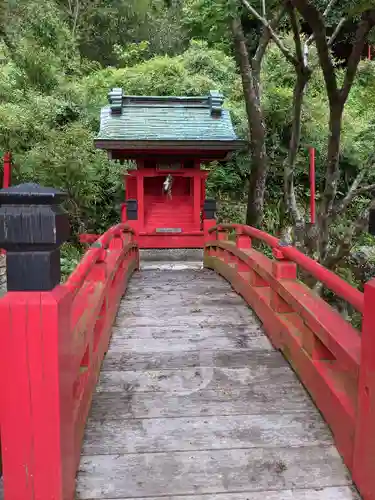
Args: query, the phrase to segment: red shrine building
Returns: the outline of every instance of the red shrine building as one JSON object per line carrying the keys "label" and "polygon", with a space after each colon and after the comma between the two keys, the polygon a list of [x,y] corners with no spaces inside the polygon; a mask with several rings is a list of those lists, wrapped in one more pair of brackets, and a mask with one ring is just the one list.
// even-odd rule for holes
{"label": "red shrine building", "polygon": [[224,97],[216,90],[203,97],[161,97],[125,96],[122,89],[116,88],[109,93],[109,105],[101,109],[100,132],[95,141],[95,147],[107,150],[110,158],[122,161],[132,160],[137,167],[127,171],[125,177],[126,200],[122,212],[122,222],[127,222],[137,232],[137,239],[141,248],[203,248],[205,228],[209,225],[208,220],[214,225],[215,201],[206,199],[206,180],[209,172],[201,168],[202,164],[216,160],[224,160],[234,151],[243,148],[244,144],[235,134],[229,111],[223,108]]}

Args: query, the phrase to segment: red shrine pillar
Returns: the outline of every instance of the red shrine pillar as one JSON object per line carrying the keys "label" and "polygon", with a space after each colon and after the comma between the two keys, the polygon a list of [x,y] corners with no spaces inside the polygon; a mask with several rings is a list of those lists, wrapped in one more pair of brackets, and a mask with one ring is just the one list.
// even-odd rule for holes
{"label": "red shrine pillar", "polygon": [[200,228],[201,218],[202,202],[202,179],[200,167],[200,161],[196,160],[194,166],[195,166],[193,182],[193,212],[194,224]]}
{"label": "red shrine pillar", "polygon": [[137,189],[138,211],[138,228],[141,232],[144,228],[145,207],[144,204],[144,173],[142,170],[138,170],[137,173]]}
{"label": "red shrine pillar", "polygon": [[198,226],[200,225],[201,217],[201,180],[200,171],[196,171],[194,176],[193,187],[194,185],[193,192],[193,213],[194,223]]}

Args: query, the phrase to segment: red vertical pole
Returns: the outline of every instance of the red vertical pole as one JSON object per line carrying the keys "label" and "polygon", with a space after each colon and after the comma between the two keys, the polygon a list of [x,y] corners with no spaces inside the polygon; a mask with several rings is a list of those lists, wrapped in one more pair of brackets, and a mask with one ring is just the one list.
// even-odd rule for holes
{"label": "red vertical pole", "polygon": [[315,196],[316,189],[315,180],[315,148],[310,148],[310,220],[311,224],[315,224],[316,222],[316,217]]}
{"label": "red vertical pole", "polygon": [[372,48],[370,44],[368,46],[368,60],[371,60],[372,58]]}
{"label": "red vertical pole", "polygon": [[194,187],[193,194],[194,198],[193,202],[194,210],[194,224],[198,227],[200,227],[201,205],[201,186],[200,171],[195,171],[194,176]]}
{"label": "red vertical pole", "polygon": [[4,169],[3,176],[3,188],[7,188],[10,186],[11,182],[11,153],[7,151],[4,155],[3,164]]}
{"label": "red vertical pole", "polygon": [[375,411],[375,315],[374,311],[375,297],[375,278],[365,285],[364,294],[364,309],[361,342],[361,363],[359,373],[358,396],[358,405],[355,432],[354,454],[353,461],[353,478],[357,485],[363,497],[367,500],[375,500],[375,494]]}
{"label": "red vertical pole", "polygon": [[144,230],[145,216],[144,192],[144,172],[142,171],[137,171],[137,190],[138,212],[138,228],[139,232]]}

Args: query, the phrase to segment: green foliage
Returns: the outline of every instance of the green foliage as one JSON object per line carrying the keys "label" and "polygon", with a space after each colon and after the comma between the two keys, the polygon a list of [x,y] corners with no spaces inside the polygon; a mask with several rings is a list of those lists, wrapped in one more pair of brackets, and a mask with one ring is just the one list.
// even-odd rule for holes
{"label": "green foliage", "polygon": [[[105,65],[117,65],[119,61],[113,49],[114,46],[124,47],[146,41],[150,44],[150,54],[172,54],[181,49],[185,42],[185,36],[179,18],[179,14],[181,7],[178,1],[172,2],[168,5],[164,0],[76,0],[72,2],[60,0],[60,6],[78,43],[81,54],[88,59],[97,61]],[[75,10],[68,8],[70,3],[79,4],[78,17]]]}
{"label": "green foliage", "polygon": [[219,204],[218,209],[217,218],[219,223],[234,223],[243,224],[245,223],[246,205],[245,203],[234,202],[229,199],[222,199]]}
{"label": "green foliage", "polygon": [[225,0],[185,0],[183,7],[183,13],[182,22],[189,33],[192,39],[205,39],[210,46],[214,46],[219,49],[227,52],[230,48],[231,44],[230,29],[228,22],[228,17],[233,9],[233,2],[229,2]]}
{"label": "green foliage", "polygon": [[[271,162],[271,176],[267,195],[275,198],[282,195],[281,187],[283,162],[287,156],[292,123],[292,101],[294,81],[294,70],[281,54],[275,45],[271,45],[264,61],[262,79],[264,83],[263,92],[263,107],[267,123],[268,149],[272,151]],[[375,137],[374,115],[375,101],[368,96],[375,95],[375,64],[364,60],[359,67],[358,74],[344,113],[340,167],[343,175],[340,180],[339,193],[345,194],[361,168],[365,168],[370,154],[374,151]],[[317,187],[322,188],[325,178],[325,165],[327,158],[328,118],[327,96],[325,95],[322,71],[318,69],[314,72],[308,87],[303,110],[301,144],[296,165],[296,183],[301,209],[307,204],[309,194],[308,161],[309,147],[315,147],[317,160]],[[352,212],[348,212],[342,222],[349,223],[364,206],[365,198],[357,200]],[[371,170],[364,181],[374,182],[374,174]],[[311,62],[314,66],[317,54],[312,50],[310,56]],[[288,36],[285,40],[286,45],[290,45],[291,41]],[[345,229],[342,225],[339,234]]]}
{"label": "green foliage", "polygon": [[20,180],[27,181],[34,180],[45,186],[51,185],[65,191],[68,195],[67,208],[71,216],[74,231],[104,231],[118,219],[119,215],[118,206],[123,199],[123,183],[124,167],[117,162],[109,161],[104,152],[94,150],[92,146],[94,135],[79,123],[74,123],[61,130],[52,130],[47,133],[45,139],[21,156],[16,156],[16,162],[22,165],[20,173]]}
{"label": "green foliage", "polygon": [[61,266],[61,281],[65,282],[70,275],[75,269],[80,261],[84,252],[83,248],[77,245],[73,245],[69,243],[64,243],[61,248],[61,256],[60,260]]}
{"label": "green foliage", "polygon": [[150,43],[147,41],[143,41],[139,43],[134,43],[128,44],[124,49],[119,45],[114,45],[114,52],[121,66],[132,66],[141,62],[146,59],[150,51]]}

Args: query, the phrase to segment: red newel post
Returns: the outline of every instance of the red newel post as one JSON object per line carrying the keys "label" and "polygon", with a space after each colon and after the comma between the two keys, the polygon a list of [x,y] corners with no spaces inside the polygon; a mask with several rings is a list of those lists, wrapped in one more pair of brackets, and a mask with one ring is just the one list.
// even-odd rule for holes
{"label": "red newel post", "polygon": [[12,155],[9,151],[4,154],[3,163],[3,170],[4,168],[3,175],[3,188],[7,188],[10,186],[11,182],[11,178],[12,160]]}
{"label": "red newel post", "polygon": [[26,184],[0,190],[0,247],[7,249],[7,264],[8,292],[0,301],[0,371],[2,383],[0,391],[0,420],[5,500],[73,500],[74,491],[73,430],[71,419],[72,383],[70,379],[71,347],[72,339],[70,333],[70,295],[60,286],[60,246],[69,236],[68,216],[59,206],[64,197],[63,193],[33,184]]}
{"label": "red newel post", "polygon": [[365,285],[364,294],[364,308],[362,330],[361,364],[360,367],[358,393],[358,406],[355,437],[353,468],[353,478],[360,490],[363,497],[367,500],[375,500],[375,315],[374,311],[375,301],[375,278]]}
{"label": "red newel post", "polygon": [[250,236],[247,235],[242,233],[241,231],[237,231],[236,234],[236,244],[237,248],[242,249],[248,249],[252,248],[252,241],[250,237]]}

